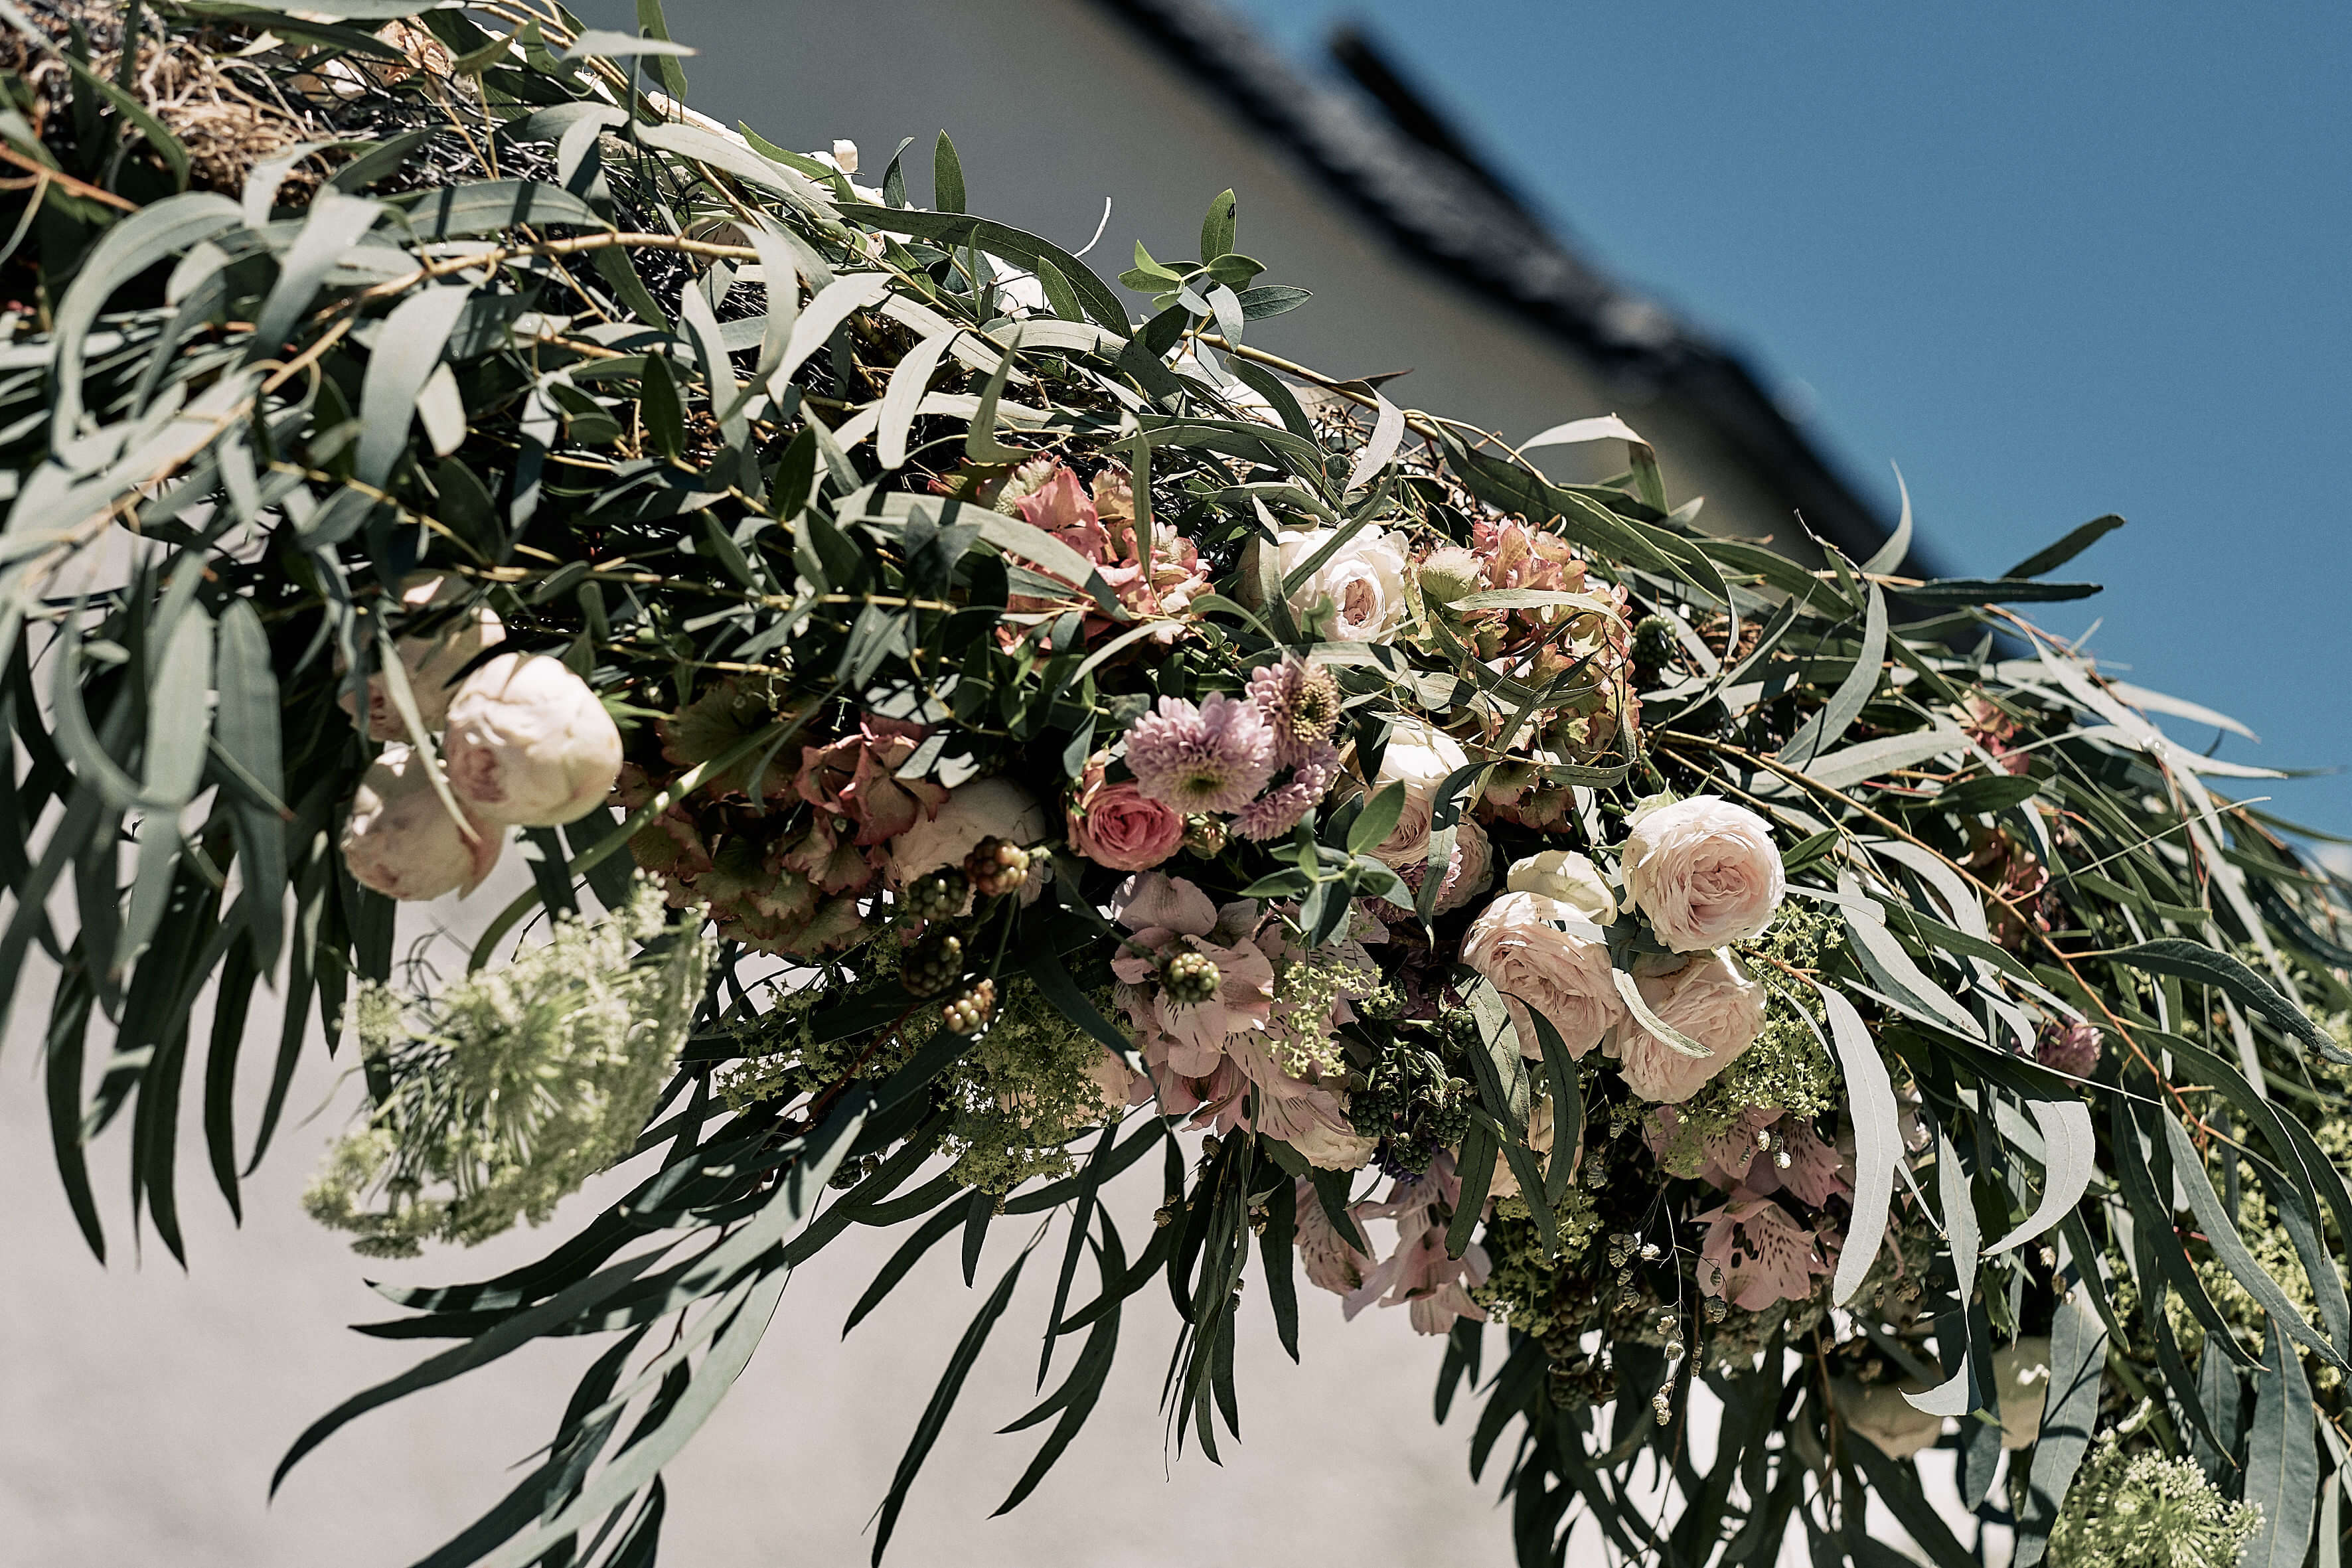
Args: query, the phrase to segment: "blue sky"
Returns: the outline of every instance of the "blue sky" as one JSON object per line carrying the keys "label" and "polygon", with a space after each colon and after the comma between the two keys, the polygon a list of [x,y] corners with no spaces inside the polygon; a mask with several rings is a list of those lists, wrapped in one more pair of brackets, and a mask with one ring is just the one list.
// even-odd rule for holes
{"label": "blue sky", "polygon": [[[2264,738],[2259,748],[2232,737],[2221,754],[2280,766],[2352,765],[2352,7],[2335,5],[1734,4],[1661,0],[1636,6],[1549,0],[1228,0],[1311,69],[1334,21],[1358,17],[1481,149],[1603,264],[1745,351],[1861,483],[1893,502],[1889,460],[1901,464],[1923,526],[1953,570],[1992,575],[2090,517],[2115,510],[2131,521],[2063,574],[2108,584],[2085,605],[2042,605],[2042,624],[2071,636],[2105,618],[2090,647],[2133,680],[2231,712]],[[2352,773],[2329,778],[2242,785],[2285,815],[2352,835]]]}

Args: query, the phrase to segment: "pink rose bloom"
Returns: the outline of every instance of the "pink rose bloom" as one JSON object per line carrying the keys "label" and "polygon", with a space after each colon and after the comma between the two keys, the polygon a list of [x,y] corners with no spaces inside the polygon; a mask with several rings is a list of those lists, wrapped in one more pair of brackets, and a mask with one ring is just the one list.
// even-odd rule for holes
{"label": "pink rose bloom", "polygon": [[1538,1060],[1541,1053],[1530,1010],[1550,1021],[1571,1055],[1580,1058],[1627,1016],[1615,985],[1608,950],[1599,932],[1571,907],[1540,894],[1508,891],[1487,905],[1465,934],[1461,961],[1497,986],[1517,1032],[1522,1055]]}
{"label": "pink rose bloom", "polygon": [[1765,1020],[1765,993],[1725,954],[1710,953],[1691,959],[1671,972],[1643,973],[1637,965],[1636,983],[1644,1004],[1658,1019],[1713,1052],[1709,1057],[1691,1058],[1630,1018],[1611,1048],[1629,1086],[1645,1100],[1664,1103],[1684,1102],[1751,1046]]}
{"label": "pink rose bloom", "polygon": [[1055,464],[1039,487],[1011,503],[1021,519],[1050,534],[1091,560],[1100,561],[1108,540],[1093,500],[1070,469]]}
{"label": "pink rose bloom", "polygon": [[1831,1272],[1819,1249],[1816,1232],[1803,1227],[1777,1205],[1743,1188],[1735,1190],[1730,1202],[1694,1219],[1708,1226],[1696,1270],[1696,1280],[1704,1294],[1721,1297],[1745,1310],[1759,1310],[1782,1300],[1801,1300],[1812,1294],[1812,1278]]}
{"label": "pink rose bloom", "polygon": [[[482,650],[504,641],[503,624],[495,612],[483,604],[465,612],[430,635],[402,636],[394,644],[424,728],[428,731],[442,729],[452,700],[454,679]],[[399,596],[402,603],[417,615],[462,600],[468,589],[464,581],[436,573],[416,573],[403,581]],[[368,678],[369,737],[380,741],[405,740],[408,730],[391,697],[383,674]],[[346,713],[353,710],[352,693],[345,691],[338,700]]]}
{"label": "pink rose bloom", "polygon": [[1701,796],[1640,810],[1629,820],[1621,867],[1629,894],[1667,948],[1678,952],[1696,952],[1756,936],[1767,927],[1785,895],[1785,875],[1768,825],[1755,812],[1718,798]]}
{"label": "pink rose bloom", "polygon": [[[1271,1014],[1275,977],[1272,964],[1250,938],[1256,921],[1256,904],[1245,900],[1217,910],[1196,884],[1153,871],[1131,879],[1113,896],[1117,920],[1135,935],[1111,960],[1114,975],[1122,983],[1121,1002],[1149,1045],[1164,1042],[1163,1065],[1174,1075],[1191,1079],[1214,1075],[1226,1055],[1230,1037],[1265,1029]],[[1202,1002],[1187,1005],[1163,994],[1156,982],[1162,960],[1176,950],[1205,954],[1216,966],[1221,976],[1218,993]]]}
{"label": "pink rose bloom", "polygon": [[428,900],[452,891],[469,894],[493,868],[503,848],[504,828],[469,817],[462,826],[432,787],[425,763],[407,744],[396,742],[386,746],[359,782],[340,845],[348,869],[359,883],[390,898],[405,901]]}
{"label": "pink rose bloom", "polygon": [[617,782],[623,758],[619,729],[586,682],[557,659],[537,655],[508,654],[496,657],[468,675],[448,705],[446,742],[447,770],[453,791],[476,815],[489,822],[551,827],[573,821],[606,800]]}
{"label": "pink rose bloom", "polygon": [[1097,865],[1123,871],[1145,871],[1172,857],[1183,842],[1185,819],[1167,805],[1146,796],[1133,781],[1108,784],[1103,782],[1103,767],[1097,763],[1087,768],[1066,811],[1067,828],[1071,847]]}
{"label": "pink rose bloom", "polygon": [[937,816],[950,792],[936,782],[898,776],[930,730],[923,725],[866,714],[861,717],[858,732],[824,746],[805,746],[794,784],[801,798],[822,810],[856,824],[856,845],[869,847],[908,832],[920,819]]}

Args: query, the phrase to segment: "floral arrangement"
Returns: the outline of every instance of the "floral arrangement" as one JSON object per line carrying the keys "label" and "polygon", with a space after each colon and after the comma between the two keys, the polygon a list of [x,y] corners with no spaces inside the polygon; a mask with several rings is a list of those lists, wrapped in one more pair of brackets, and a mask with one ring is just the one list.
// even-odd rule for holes
{"label": "floral arrangement", "polygon": [[[1654,450],[1612,416],[1517,443],[1265,353],[1251,327],[1307,300],[1239,250],[1232,194],[1211,205],[1195,262],[1136,252],[1118,293],[1076,253],[971,213],[946,136],[920,206],[896,156],[871,188],[849,143],[806,154],[695,116],[656,4],[630,37],[517,0],[457,10],[320,0],[297,14],[176,0],[118,7],[5,8],[7,321],[0,358],[8,916],[0,987],[37,946],[58,963],[43,1051],[63,1191],[102,1256],[89,1146],[123,1121],[137,1205],[179,1251],[179,1098],[202,1082],[205,1155],[226,1201],[269,1142],[311,1026],[357,1031],[370,1095],[309,1200],[365,1253],[402,1253],[546,1221],[591,1173],[644,1155],[637,1186],[528,1268],[397,1300],[394,1332],[453,1345],[320,1418],[285,1467],[366,1410],[548,1334],[614,1335],[540,1460],[436,1563],[649,1563],[664,1510],[658,1474],[745,1364],[788,1274],[853,1225],[915,1227],[851,1322],[951,1235],[972,1272],[998,1217],[1057,1223],[986,1292],[882,1502],[875,1558],[1032,1256],[1059,1271],[1045,1347],[1084,1334],[1059,1385],[1014,1427],[1054,1423],[1007,1507],[1025,1498],[1085,1425],[1143,1291],[1173,1295],[1172,1433],[1213,1457],[1237,1428],[1244,1280],[1294,1356],[1303,1310],[1402,1310],[1433,1344],[1438,1418],[1471,1401],[1470,1470],[1501,1478],[1519,1562],[1555,1563],[1577,1518],[1641,1562],[1770,1563],[1797,1531],[1819,1563],[1898,1561],[1864,1526],[1874,1500],[1940,1565],[2006,1531],[2017,1563],[2332,1564],[2341,1546],[2352,1068],[2344,890],[2299,845],[2317,836],[2218,790],[2267,773],[2177,744],[2158,720],[2235,729],[2223,715],[2124,684],[2006,606],[2095,592],[2049,575],[2116,524],[2101,518],[1994,580],[1904,576],[1911,523],[1859,563],[1779,520],[1672,507]],[[394,962],[396,905],[476,892],[516,842],[532,886],[481,925],[461,973]],[[238,1054],[262,980],[284,1006],[266,1115],[237,1125]],[[1627,454],[1609,483],[1558,484],[1528,454],[1599,441]],[[1162,1197],[1148,1230],[1114,1217],[1113,1181],[1158,1153]],[[1965,1519],[1929,1506],[1913,1457],[1948,1448]]]}

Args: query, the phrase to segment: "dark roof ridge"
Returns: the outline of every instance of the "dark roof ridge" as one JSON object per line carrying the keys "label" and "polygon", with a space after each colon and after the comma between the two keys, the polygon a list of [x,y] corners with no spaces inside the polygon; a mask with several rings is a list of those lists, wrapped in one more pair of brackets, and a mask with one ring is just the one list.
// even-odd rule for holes
{"label": "dark roof ridge", "polygon": [[[1474,285],[1595,360],[1621,388],[1675,395],[1756,468],[1772,476],[1813,531],[1860,560],[1886,539],[1892,526],[1777,405],[1741,357],[1693,329],[1663,307],[1603,275],[1507,195],[1502,182],[1460,157],[1409,135],[1355,98],[1307,80],[1248,26],[1213,0],[1097,0],[1300,158],[1404,249]],[[1919,570],[1929,552],[1915,545],[1909,564]]]}

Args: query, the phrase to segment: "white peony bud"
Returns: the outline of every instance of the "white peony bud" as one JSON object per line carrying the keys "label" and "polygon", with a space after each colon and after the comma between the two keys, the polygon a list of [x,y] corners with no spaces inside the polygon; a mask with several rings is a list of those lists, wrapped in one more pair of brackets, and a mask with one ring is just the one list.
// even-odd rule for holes
{"label": "white peony bud", "polygon": [[[487,605],[478,605],[429,635],[399,637],[395,645],[424,726],[428,731],[441,729],[454,694],[453,680],[484,649],[504,641],[503,623]],[[421,612],[464,599],[468,590],[463,580],[437,573],[414,573],[402,582],[399,598],[412,612]],[[369,734],[377,741],[407,740],[407,731],[381,673],[369,677]],[[353,710],[352,695],[346,690],[338,700],[347,713]]]}
{"label": "white peony bud", "polygon": [[623,757],[619,730],[586,682],[554,658],[508,653],[489,660],[467,679],[449,705],[446,745],[448,771],[455,793],[472,811],[488,821],[550,827],[573,821],[605,800],[616,782]]}
{"label": "white peony bud", "polygon": [[1507,891],[1537,893],[1569,906],[1596,925],[1607,925],[1613,921],[1617,909],[1614,894],[1594,863],[1582,853],[1555,848],[1516,862],[1507,874]]}
{"label": "white peony bud", "polygon": [[362,885],[398,900],[427,900],[450,892],[470,893],[488,873],[501,854],[505,830],[497,825],[472,819],[462,828],[432,786],[424,760],[407,743],[388,744],[359,782],[340,845],[348,870]]}

